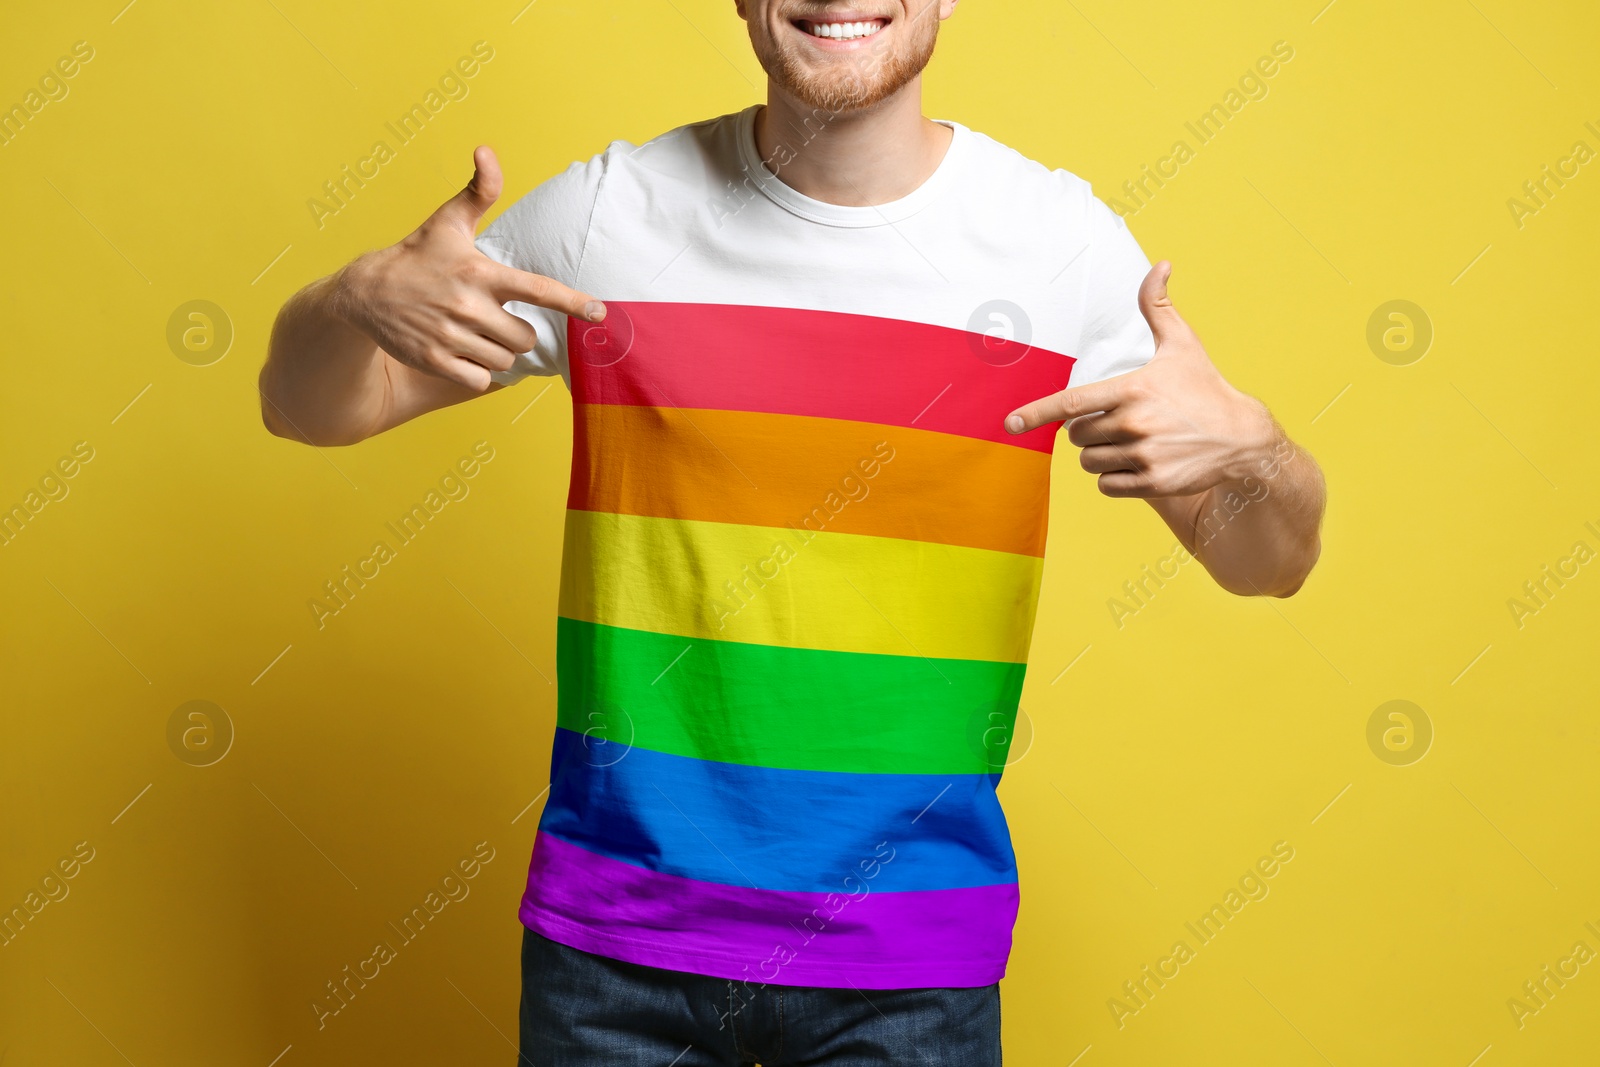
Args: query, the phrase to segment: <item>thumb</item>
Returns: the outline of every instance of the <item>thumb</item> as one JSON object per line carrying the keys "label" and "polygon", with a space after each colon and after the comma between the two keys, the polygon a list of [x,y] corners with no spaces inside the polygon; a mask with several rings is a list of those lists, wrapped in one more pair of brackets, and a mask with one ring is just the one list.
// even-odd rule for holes
{"label": "thumb", "polygon": [[1154,265],[1142,282],[1138,294],[1138,303],[1141,312],[1148,322],[1158,349],[1165,343],[1177,340],[1188,335],[1192,332],[1171,302],[1167,287],[1172,268],[1169,261],[1163,260]]}
{"label": "thumb", "polygon": [[503,187],[502,174],[494,151],[486,145],[479,145],[474,152],[474,173],[467,185],[434,213],[434,217],[461,227],[470,237],[475,233],[478,222],[499,197]]}

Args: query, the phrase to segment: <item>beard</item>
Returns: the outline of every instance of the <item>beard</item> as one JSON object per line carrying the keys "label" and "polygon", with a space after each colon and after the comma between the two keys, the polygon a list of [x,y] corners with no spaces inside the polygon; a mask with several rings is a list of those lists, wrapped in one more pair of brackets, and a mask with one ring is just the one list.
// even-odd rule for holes
{"label": "beard", "polygon": [[931,59],[939,30],[939,18],[925,15],[937,5],[931,4],[909,22],[911,38],[898,49],[866,49],[859,55],[835,57],[822,71],[807,65],[800,53],[801,44],[781,45],[762,35],[751,33],[753,48],[764,70],[777,86],[809,107],[835,114],[868,109],[897,93],[919,75]]}

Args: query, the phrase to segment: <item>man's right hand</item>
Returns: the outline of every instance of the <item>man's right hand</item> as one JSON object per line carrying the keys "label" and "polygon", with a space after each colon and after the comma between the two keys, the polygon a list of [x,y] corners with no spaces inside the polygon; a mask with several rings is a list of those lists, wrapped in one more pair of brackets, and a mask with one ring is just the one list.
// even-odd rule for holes
{"label": "man's right hand", "polygon": [[463,190],[438,208],[416,231],[394,246],[363,255],[343,269],[328,310],[369,337],[386,353],[411,368],[483,392],[491,385],[490,372],[511,369],[516,354],[533,350],[537,336],[532,326],[502,308],[507,301],[523,301],[588,321],[600,321],[606,312],[602,302],[552,279],[504,265],[481,253],[474,245],[476,226],[502,192],[502,175],[493,150],[481,145],[474,152],[475,174]]}

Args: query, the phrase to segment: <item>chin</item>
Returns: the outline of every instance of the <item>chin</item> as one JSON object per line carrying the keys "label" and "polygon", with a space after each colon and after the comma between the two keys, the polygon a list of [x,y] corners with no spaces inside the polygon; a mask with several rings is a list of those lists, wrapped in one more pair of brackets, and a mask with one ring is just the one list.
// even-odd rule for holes
{"label": "chin", "polygon": [[923,17],[910,21],[887,14],[862,13],[852,38],[816,34],[811,19],[784,19],[772,28],[772,34],[759,41],[752,25],[752,42],[763,68],[780,89],[809,107],[834,114],[868,110],[890,98],[915,79],[930,60],[937,37],[939,19]]}
{"label": "chin", "polygon": [[845,73],[835,75],[806,72],[795,78],[774,78],[775,82],[786,92],[804,104],[816,110],[837,114],[869,110],[898,91],[902,86],[881,81],[866,82]]}

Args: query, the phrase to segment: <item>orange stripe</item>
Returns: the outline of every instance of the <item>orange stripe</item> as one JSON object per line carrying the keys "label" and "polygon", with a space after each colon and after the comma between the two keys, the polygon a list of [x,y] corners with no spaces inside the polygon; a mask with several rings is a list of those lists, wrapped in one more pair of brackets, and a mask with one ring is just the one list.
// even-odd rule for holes
{"label": "orange stripe", "polygon": [[768,413],[575,403],[573,471],[568,508],[632,515],[872,535],[979,548],[1043,557],[1047,524],[1050,454],[952,434],[856,421]]}

